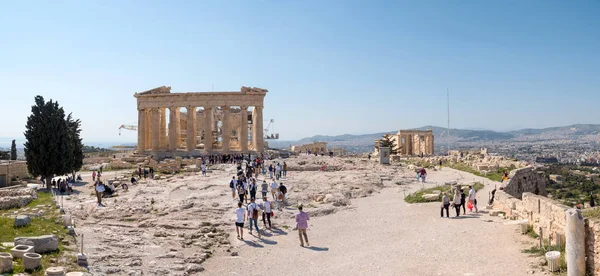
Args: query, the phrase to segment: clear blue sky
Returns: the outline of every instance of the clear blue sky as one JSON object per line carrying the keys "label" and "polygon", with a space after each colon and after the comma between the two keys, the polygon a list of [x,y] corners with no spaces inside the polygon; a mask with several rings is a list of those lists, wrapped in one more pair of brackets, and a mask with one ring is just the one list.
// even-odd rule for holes
{"label": "clear blue sky", "polygon": [[39,94],[57,101],[83,122],[83,137],[86,142],[111,141],[136,142],[135,131],[118,136],[119,124],[138,122],[134,93],[163,85],[172,86],[173,92],[212,91],[235,91],[243,85],[270,89],[265,101],[264,118],[276,120],[276,129],[285,141],[320,134],[368,133],[432,125],[446,126],[446,87],[451,90],[452,127],[501,130],[600,122],[600,1],[248,1],[0,1],[0,75],[2,111],[0,137],[21,138],[34,96]]}

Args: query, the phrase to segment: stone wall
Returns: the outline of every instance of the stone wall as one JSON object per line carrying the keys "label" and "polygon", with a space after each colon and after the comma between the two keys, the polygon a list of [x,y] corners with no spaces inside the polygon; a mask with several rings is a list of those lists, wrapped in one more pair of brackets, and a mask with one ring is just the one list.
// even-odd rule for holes
{"label": "stone wall", "polygon": [[505,192],[517,198],[521,199],[521,195],[526,192],[533,193],[537,195],[547,196],[546,187],[546,181],[544,175],[530,167],[524,168],[511,171],[509,176],[509,180],[504,182],[506,183],[501,189]]}
{"label": "stone wall", "polygon": [[0,176],[2,176],[6,177],[6,180],[10,183],[13,178],[17,177],[21,179],[29,177],[29,173],[27,167],[27,163],[24,161],[11,161],[10,163],[10,165],[8,161],[0,163]]}
{"label": "stone wall", "polygon": [[[493,209],[504,211],[509,218],[516,219],[527,219],[529,224],[532,225],[535,232],[539,234],[540,226],[542,230],[541,236],[546,240],[552,235],[552,243],[557,244],[557,233],[563,236],[562,244],[564,244],[566,221],[565,211],[572,208],[546,197],[527,192],[522,194],[522,200],[502,191],[496,191]],[[586,265],[586,269],[589,275],[600,275],[600,254],[595,254],[600,251],[600,220],[585,218]]]}
{"label": "stone wall", "polygon": [[0,210],[5,209],[18,208],[28,204],[28,203],[37,198],[36,191],[30,188],[16,188],[11,187],[5,188],[0,189]]}

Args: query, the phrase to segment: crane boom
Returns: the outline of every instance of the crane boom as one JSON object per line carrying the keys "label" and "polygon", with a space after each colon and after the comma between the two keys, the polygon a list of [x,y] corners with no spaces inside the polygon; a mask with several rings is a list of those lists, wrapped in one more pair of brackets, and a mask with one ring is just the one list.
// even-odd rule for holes
{"label": "crane boom", "polygon": [[134,125],[126,125],[124,124],[119,127],[119,135],[121,135],[121,130],[124,129],[135,131],[139,130],[138,129],[138,126]]}

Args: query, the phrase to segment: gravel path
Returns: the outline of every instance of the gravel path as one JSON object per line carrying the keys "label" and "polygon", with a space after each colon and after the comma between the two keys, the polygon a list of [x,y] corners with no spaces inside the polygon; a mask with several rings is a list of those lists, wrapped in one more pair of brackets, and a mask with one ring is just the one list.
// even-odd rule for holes
{"label": "gravel path", "polygon": [[[257,275],[261,274],[302,275],[393,275],[525,275],[530,273],[530,259],[520,251],[533,241],[519,234],[515,225],[503,225],[505,221],[489,216],[485,212],[463,216],[459,219],[439,218],[439,203],[408,204],[403,201],[404,188],[407,192],[420,188],[421,184],[416,183],[400,186],[388,182],[382,192],[369,197],[352,200],[352,208],[340,211],[330,215],[314,218],[310,222],[308,234],[312,247],[300,248],[297,232],[282,227],[276,232],[267,231],[261,240],[245,233],[246,241],[235,240],[235,233],[230,238],[233,248],[239,255],[235,257],[223,254],[214,256],[204,263],[205,275]],[[445,168],[437,172],[429,172],[430,184],[459,179],[460,183],[482,179],[471,174]],[[486,188],[478,193],[481,211],[487,199],[487,195],[495,183],[485,180]]]}

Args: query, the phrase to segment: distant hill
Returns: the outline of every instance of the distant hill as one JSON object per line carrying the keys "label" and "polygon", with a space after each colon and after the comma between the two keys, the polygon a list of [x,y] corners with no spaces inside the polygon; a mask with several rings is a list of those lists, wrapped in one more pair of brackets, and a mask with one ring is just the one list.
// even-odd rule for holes
{"label": "distant hill", "polygon": [[[450,129],[450,142],[455,143],[490,142],[507,142],[525,137],[529,140],[548,140],[549,137],[557,139],[574,139],[588,135],[600,135],[600,124],[578,124],[567,126],[546,128],[542,129],[524,129],[515,131],[501,132],[486,130]],[[269,146],[275,148],[286,148],[292,145],[298,145],[316,142],[327,142],[329,147],[342,147],[352,152],[364,152],[373,151],[374,141],[381,138],[385,133],[397,133],[397,131],[389,131],[369,134],[355,135],[346,134],[333,136],[323,135],[317,135],[300,139],[295,141],[283,141],[269,140]],[[434,126],[423,126],[414,130],[433,130],[436,143],[436,147],[443,143],[448,142],[448,132],[446,128]]]}

